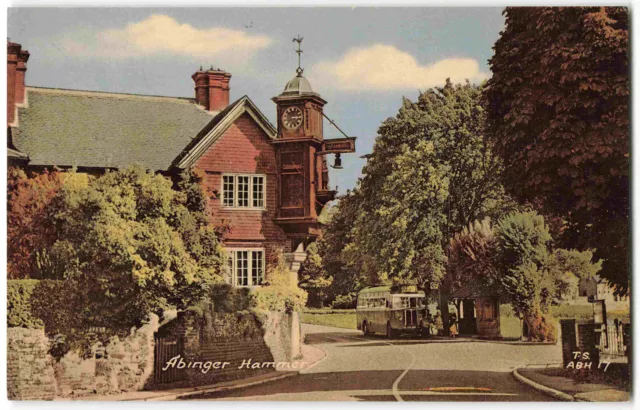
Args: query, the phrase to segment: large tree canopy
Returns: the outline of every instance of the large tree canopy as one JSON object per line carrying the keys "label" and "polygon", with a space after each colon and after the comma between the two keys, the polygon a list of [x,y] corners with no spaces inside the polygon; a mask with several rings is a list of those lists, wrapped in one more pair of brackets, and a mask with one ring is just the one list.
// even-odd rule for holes
{"label": "large tree canopy", "polygon": [[175,184],[161,175],[153,174],[139,167],[133,167],[120,171],[107,173],[84,186],[65,184],[49,204],[45,223],[54,236],[47,246],[37,251],[42,262],[37,276],[47,278],[67,281],[87,297],[82,316],[78,311],[78,320],[93,325],[131,326],[139,324],[150,313],[169,307],[184,308],[202,296],[210,284],[221,280],[220,273],[223,252],[216,229],[209,224],[206,212],[207,197],[201,185],[201,176],[195,173],[186,173]]}
{"label": "large tree canopy", "polygon": [[539,205],[545,213],[565,217],[569,224],[565,232],[565,244],[583,249],[597,248],[596,255],[604,259],[603,274],[624,287],[628,279],[629,151],[629,45],[627,8],[609,7],[526,8],[517,7],[505,9],[506,26],[494,47],[495,54],[489,62],[493,74],[484,91],[488,102],[487,133],[505,164],[504,185],[517,199]]}
{"label": "large tree canopy", "polygon": [[481,87],[468,84],[453,84],[448,80],[443,87],[435,87],[420,94],[415,103],[405,98],[396,117],[387,119],[380,127],[373,152],[369,156],[357,189],[342,199],[325,231],[325,238],[320,244],[320,251],[326,267],[334,278],[334,288],[341,284],[357,286],[396,282],[424,284],[441,280],[444,275],[446,262],[445,248],[450,237],[473,221],[488,216],[499,219],[513,204],[505,195],[499,180],[501,165],[500,161],[494,154],[483,135],[485,116],[481,101]]}

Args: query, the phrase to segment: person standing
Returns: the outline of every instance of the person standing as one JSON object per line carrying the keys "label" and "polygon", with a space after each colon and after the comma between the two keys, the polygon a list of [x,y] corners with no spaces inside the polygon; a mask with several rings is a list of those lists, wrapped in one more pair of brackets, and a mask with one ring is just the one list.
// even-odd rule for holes
{"label": "person standing", "polygon": [[454,338],[459,334],[458,326],[458,322],[456,313],[451,313],[450,316],[451,326],[450,324],[449,332],[451,337]]}

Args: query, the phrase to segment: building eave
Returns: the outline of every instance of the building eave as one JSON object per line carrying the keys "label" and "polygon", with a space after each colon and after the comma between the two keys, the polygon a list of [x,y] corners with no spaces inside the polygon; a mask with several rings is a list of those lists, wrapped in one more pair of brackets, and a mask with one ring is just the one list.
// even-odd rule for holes
{"label": "building eave", "polygon": [[[203,135],[196,138],[195,144],[191,147],[187,147],[186,152],[181,155],[174,164],[174,168],[185,169],[192,167],[203,154],[245,113],[249,115],[271,140],[275,139],[277,135],[276,129],[268,120],[252,101],[249,97],[243,96],[241,99],[232,104],[232,108],[227,113],[221,112],[224,118],[214,118],[211,122],[217,122],[211,129]],[[207,126],[202,130],[207,130]]]}

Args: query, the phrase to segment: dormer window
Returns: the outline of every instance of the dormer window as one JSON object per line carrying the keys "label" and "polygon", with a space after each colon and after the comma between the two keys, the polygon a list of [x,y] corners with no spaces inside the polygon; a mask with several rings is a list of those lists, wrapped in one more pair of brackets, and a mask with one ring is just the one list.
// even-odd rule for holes
{"label": "dormer window", "polygon": [[223,207],[227,208],[250,209],[265,209],[266,176],[253,174],[222,174],[222,191],[223,195],[222,202]]}

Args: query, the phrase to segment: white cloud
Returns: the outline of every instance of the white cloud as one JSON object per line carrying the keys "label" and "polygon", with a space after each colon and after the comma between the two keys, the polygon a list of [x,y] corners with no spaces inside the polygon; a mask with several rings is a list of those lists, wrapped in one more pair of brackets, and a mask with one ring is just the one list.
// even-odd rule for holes
{"label": "white cloud", "polygon": [[429,65],[420,65],[412,55],[393,46],[381,44],[377,44],[367,47],[350,49],[339,61],[323,62],[319,63],[311,68],[309,77],[322,85],[349,91],[388,91],[402,89],[423,89],[444,84],[447,77],[454,83],[461,83],[467,80],[478,83],[487,78],[487,74],[480,71],[479,64],[476,60],[469,58],[446,58]]}
{"label": "white cloud", "polygon": [[262,35],[250,35],[243,31],[219,27],[199,29],[187,24],[181,24],[171,17],[164,15],[153,15],[142,21],[131,23],[121,29],[112,29],[103,31],[90,35],[67,37],[61,42],[65,51],[71,54],[81,56],[113,58],[122,58],[163,55],[182,55],[196,57],[205,57],[228,56],[231,60],[240,57],[249,57],[255,52],[268,46],[272,41],[269,37]]}

